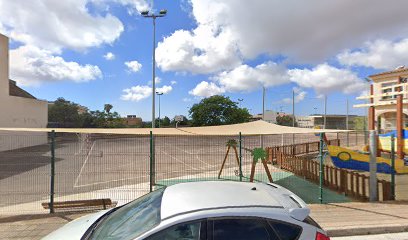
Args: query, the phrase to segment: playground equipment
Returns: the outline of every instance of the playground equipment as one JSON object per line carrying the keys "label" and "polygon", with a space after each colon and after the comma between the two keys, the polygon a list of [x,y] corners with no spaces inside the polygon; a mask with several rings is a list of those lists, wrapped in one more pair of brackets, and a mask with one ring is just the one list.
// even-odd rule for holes
{"label": "playground equipment", "polygon": [[[262,148],[256,148],[252,150],[247,148],[242,148],[243,150],[251,152],[253,159],[251,166],[251,169],[250,182],[254,182],[254,177],[256,165],[260,159],[264,167],[266,173],[270,182],[273,182],[273,180],[270,172],[266,162],[267,156],[267,152]],[[230,149],[233,148],[235,155],[238,167],[240,167],[240,163],[238,155],[237,146],[237,141],[233,139],[228,140],[228,141],[226,145],[227,147],[227,151],[220,169],[218,176],[219,179],[220,177],[222,172],[226,161],[227,160]]]}
{"label": "playground equipment", "polygon": [[[378,149],[385,152],[391,152],[391,136],[397,136],[397,134],[396,130],[395,130],[385,134],[380,134],[379,137],[378,145]],[[404,145],[403,152],[406,154],[408,154],[408,128],[407,128],[403,130],[403,133]]]}
{"label": "playground equipment", "polygon": [[[370,157],[368,154],[361,153],[345,148],[336,146],[328,145],[328,150],[332,161],[335,166],[339,168],[343,168],[352,170],[365,171],[369,171],[369,167]],[[380,173],[390,174],[393,173],[404,174],[408,173],[408,166],[405,167],[404,160],[399,159],[395,159],[395,169],[392,169],[391,164],[391,160],[381,157],[377,157],[377,172]]]}

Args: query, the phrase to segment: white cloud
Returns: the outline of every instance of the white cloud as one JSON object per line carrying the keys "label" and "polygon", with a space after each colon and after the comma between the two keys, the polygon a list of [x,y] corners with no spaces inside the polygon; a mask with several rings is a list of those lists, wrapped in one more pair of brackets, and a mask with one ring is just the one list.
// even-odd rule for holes
{"label": "white cloud", "polygon": [[127,66],[129,71],[132,72],[136,72],[140,71],[141,67],[142,69],[142,63],[141,65],[138,61],[134,60],[135,61],[128,61],[124,63]]}
{"label": "white cloud", "polygon": [[[147,98],[151,96],[152,94],[152,89],[150,86],[144,85],[138,85],[123,90],[124,94],[121,97],[122,100],[129,101],[135,101],[137,102]],[[158,88],[156,88],[156,91],[159,92],[166,94],[171,92],[172,91],[172,87],[170,86],[166,86],[165,84],[165,86]]]}
{"label": "white cloud", "polygon": [[214,77],[214,81],[215,80],[226,90],[230,92],[245,91],[252,91],[257,89],[263,86],[268,87],[274,86],[290,82],[287,74],[286,67],[269,61],[265,63],[257,65],[256,67],[251,67],[247,65],[241,65],[237,67],[230,71],[225,71],[221,73]]}
{"label": "white cloud", "polygon": [[115,55],[111,52],[109,52],[107,53],[103,56],[106,60],[114,60],[115,59]]}
{"label": "white cloud", "polygon": [[226,90],[221,87],[217,86],[215,83],[211,82],[202,81],[202,82],[198,84],[195,88],[190,91],[189,90],[189,94],[194,96],[201,97],[209,97],[214,95],[218,95],[224,93],[225,91]]}
{"label": "white cloud", "polygon": [[292,69],[287,71],[290,77],[290,80],[296,83],[301,87],[306,88],[313,88],[317,94],[326,94],[337,91],[338,92],[342,92],[347,94],[354,93],[362,91],[365,87],[364,82],[354,73],[349,70],[345,69],[339,69],[331,66],[325,63],[326,64],[321,64],[312,69]]}
{"label": "white cloud", "polygon": [[135,102],[142,100],[151,96],[152,92],[152,88],[148,86],[142,86],[138,85],[127,89],[122,90],[125,94],[121,96],[121,99],[127,101],[137,101]]}
{"label": "white cloud", "polygon": [[0,0],[0,22],[9,30],[5,33],[13,39],[27,45],[31,45],[52,51],[59,54],[63,48],[78,50],[83,50],[103,44],[112,44],[120,35],[124,29],[123,25],[119,19],[108,13],[103,14],[96,12],[91,14],[87,5],[91,1],[83,0],[66,0],[62,1],[42,0],[33,0],[29,1],[21,0]]}
{"label": "white cloud", "polygon": [[353,51],[348,50],[338,55],[338,61],[344,65],[351,66],[361,66],[370,67],[378,69],[383,69],[390,70],[395,68],[399,66],[408,64],[408,38],[395,42],[384,40],[377,40],[373,42],[367,42],[362,49]]}
{"label": "white cloud", "polygon": [[157,88],[156,87],[156,91],[160,93],[167,94],[173,90],[172,86],[163,85],[165,86]]}
{"label": "white cloud", "polygon": [[36,85],[44,81],[58,81],[69,80],[77,82],[85,82],[97,79],[102,77],[102,73],[98,66],[90,65],[81,65],[76,62],[68,62],[59,56],[55,56],[49,51],[43,50],[33,46],[22,46],[18,48],[10,51],[10,72],[11,78],[16,80],[20,85]]}
{"label": "white cloud", "polygon": [[[307,94],[307,92],[302,90],[301,88],[295,87],[294,86],[293,90],[295,94],[294,101],[296,103],[298,103],[304,100]],[[293,100],[292,98],[284,98],[281,102],[288,104],[291,104]]]}
{"label": "white cloud", "polygon": [[[156,76],[155,79],[155,84],[160,84],[162,80],[161,78]],[[152,81],[148,81],[148,85],[151,85],[152,83]]]}
{"label": "white cloud", "polygon": [[173,85],[177,84],[177,81],[171,81],[171,85]]}
{"label": "white cloud", "polygon": [[171,36],[167,37],[161,42],[158,43],[156,59],[159,67],[164,71],[184,71],[203,74],[208,73],[212,73],[217,71],[231,68],[238,65],[241,61],[240,57],[237,54],[237,47],[231,36],[232,35],[231,31],[225,30],[221,32],[208,26],[200,26],[192,32],[181,30],[174,32]]}
{"label": "white cloud", "polygon": [[185,30],[177,30],[171,35],[163,39],[157,46],[159,68],[166,71],[184,71],[194,73],[212,73],[233,68],[239,65],[243,59],[251,59],[263,54],[276,55],[287,57],[293,62],[302,63],[318,63],[334,56],[340,51],[346,48],[353,48],[363,42],[379,38],[394,39],[405,36],[408,32],[405,15],[408,2],[404,0],[394,0],[391,5],[388,1],[374,0],[366,0],[354,1],[350,0],[338,1],[313,0],[300,2],[296,0],[277,1],[254,0],[249,3],[244,4],[240,1],[232,0],[190,0],[192,8],[192,16],[196,22],[197,27],[189,31]]}
{"label": "white cloud", "polygon": [[98,5],[102,8],[109,8],[109,7],[108,3],[112,3],[111,2],[120,4],[126,6],[127,6],[128,13],[131,15],[136,14],[137,14],[142,11],[151,9],[151,6],[144,0],[91,0],[93,3]]}

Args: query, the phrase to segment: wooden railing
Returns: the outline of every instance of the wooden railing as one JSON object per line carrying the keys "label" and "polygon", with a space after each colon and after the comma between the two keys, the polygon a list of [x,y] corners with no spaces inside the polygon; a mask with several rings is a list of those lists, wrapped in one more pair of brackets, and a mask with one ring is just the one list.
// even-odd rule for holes
{"label": "wooden railing", "polygon": [[[320,147],[320,143],[318,140],[317,142],[313,142],[294,144],[281,146],[267,147],[266,150],[268,154],[268,162],[271,163],[276,163],[277,156],[277,152],[281,152],[287,155],[299,155],[318,152]],[[341,146],[340,145],[340,139],[335,139],[331,140],[328,140],[329,145]]]}
{"label": "wooden railing", "polygon": [[[369,182],[369,178],[367,175],[344,169],[325,165],[323,169],[323,185],[328,188],[356,199],[363,201],[367,201],[369,198],[368,190]],[[283,169],[291,172],[298,176],[318,184],[320,179],[319,177],[320,163],[314,160],[307,159],[297,156],[292,156],[284,154],[283,152],[277,151],[276,154],[276,163]],[[377,180],[378,184],[378,188],[382,193],[381,198],[377,198],[383,201],[392,200],[391,189],[391,183],[384,180]]]}

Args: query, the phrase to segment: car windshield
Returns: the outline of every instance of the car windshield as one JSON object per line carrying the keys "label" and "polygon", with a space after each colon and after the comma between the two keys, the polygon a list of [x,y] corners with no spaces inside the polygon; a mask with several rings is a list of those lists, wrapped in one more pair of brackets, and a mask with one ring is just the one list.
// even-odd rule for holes
{"label": "car windshield", "polygon": [[93,232],[89,239],[104,239],[108,240],[125,239],[132,239],[137,237],[160,223],[160,214],[162,195],[163,197],[164,187],[141,197],[126,205],[125,205],[109,215]]}

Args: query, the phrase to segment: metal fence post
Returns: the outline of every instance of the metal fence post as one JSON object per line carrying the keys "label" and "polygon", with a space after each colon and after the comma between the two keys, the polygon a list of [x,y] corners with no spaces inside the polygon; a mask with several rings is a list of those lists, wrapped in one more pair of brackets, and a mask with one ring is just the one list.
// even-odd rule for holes
{"label": "metal fence post", "polygon": [[51,132],[51,166],[50,185],[50,206],[49,204],[50,213],[54,213],[54,206],[55,182],[55,132],[53,129]]}
{"label": "metal fence post", "polygon": [[151,130],[150,133],[150,192],[154,191],[153,190],[154,174],[154,166],[153,147],[153,135]]}
{"label": "metal fence post", "polygon": [[394,134],[391,134],[391,196],[392,200],[395,200],[395,175],[396,171],[395,166],[395,139]]}
{"label": "metal fence post", "polygon": [[377,152],[377,140],[376,135],[377,135],[375,130],[370,130],[370,149],[369,147],[370,153],[370,157],[369,170],[370,174],[369,185],[369,198],[370,202],[375,201],[377,201],[378,197],[377,198],[378,189],[377,178],[376,174],[377,170],[377,162],[376,158]]}
{"label": "metal fence post", "polygon": [[243,175],[242,172],[242,135],[240,131],[239,133],[239,177],[241,182],[242,180]]}
{"label": "metal fence post", "polygon": [[323,149],[324,145],[323,136],[324,133],[320,133],[320,137],[319,152],[320,165],[319,174],[319,200],[322,205],[323,201],[323,183],[324,175],[323,177],[324,161]]}

